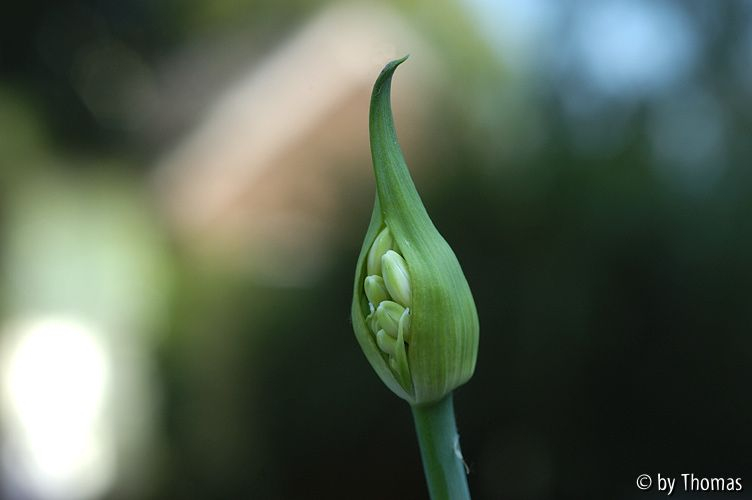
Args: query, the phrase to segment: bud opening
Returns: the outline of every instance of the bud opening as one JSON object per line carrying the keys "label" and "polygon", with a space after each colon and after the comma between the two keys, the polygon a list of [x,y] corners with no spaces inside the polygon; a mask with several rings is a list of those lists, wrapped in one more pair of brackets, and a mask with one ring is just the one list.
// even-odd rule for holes
{"label": "bud opening", "polygon": [[409,336],[410,314],[409,307],[411,299],[410,278],[404,258],[395,249],[394,241],[387,226],[376,237],[368,253],[367,271],[370,275],[365,278],[363,289],[368,300],[371,312],[365,320],[375,338],[378,347],[387,360],[395,376],[404,389],[409,391],[412,386],[406,352]]}

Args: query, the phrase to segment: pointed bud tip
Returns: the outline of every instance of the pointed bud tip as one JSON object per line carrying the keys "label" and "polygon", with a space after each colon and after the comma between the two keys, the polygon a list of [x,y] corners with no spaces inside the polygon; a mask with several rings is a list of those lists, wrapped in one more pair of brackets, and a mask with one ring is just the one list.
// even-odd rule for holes
{"label": "pointed bud tip", "polygon": [[387,63],[382,70],[382,74],[387,73],[393,72],[395,69],[409,58],[410,54],[406,54],[406,55],[400,58],[392,60]]}

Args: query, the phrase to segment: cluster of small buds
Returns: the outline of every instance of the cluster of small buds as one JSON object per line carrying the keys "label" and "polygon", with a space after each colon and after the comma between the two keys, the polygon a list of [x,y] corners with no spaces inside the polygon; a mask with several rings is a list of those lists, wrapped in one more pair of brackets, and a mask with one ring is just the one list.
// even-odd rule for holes
{"label": "cluster of small buds", "polygon": [[411,381],[406,350],[410,341],[410,316],[411,294],[410,280],[406,262],[397,250],[390,232],[388,228],[384,228],[376,238],[368,253],[367,262],[367,276],[364,282],[364,290],[369,304],[370,314],[366,317],[366,322],[373,335],[379,348],[388,360],[389,365],[403,388],[410,391]]}

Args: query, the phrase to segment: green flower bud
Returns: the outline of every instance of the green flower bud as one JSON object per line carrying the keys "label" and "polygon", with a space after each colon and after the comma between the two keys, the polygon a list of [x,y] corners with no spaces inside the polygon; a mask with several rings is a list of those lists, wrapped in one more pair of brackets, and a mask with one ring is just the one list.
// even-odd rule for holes
{"label": "green flower bud", "polygon": [[[383,382],[396,394],[414,405],[438,401],[472,376],[476,363],[479,325],[473,298],[461,268],[452,250],[433,225],[414,186],[397,141],[390,105],[391,76],[402,60],[389,62],[376,81],[371,99],[370,120],[370,137],[377,192],[373,213],[356,268],[352,314],[356,337],[366,357]],[[388,298],[382,300],[381,290],[376,290],[376,280],[365,281],[372,276],[382,278]]]}
{"label": "green flower bud", "polygon": [[388,250],[382,257],[382,266],[383,280],[388,291],[395,301],[407,307],[411,306],[411,292],[407,265],[404,259],[396,252],[392,250]]}
{"label": "green flower bud", "polygon": [[389,299],[390,297],[382,277],[373,275],[365,278],[364,289],[367,297],[370,304],[375,308],[382,302]]}
{"label": "green flower bud", "polygon": [[380,327],[389,335],[395,339],[397,338],[401,318],[406,311],[406,309],[397,303],[390,301],[385,301],[380,304],[376,310],[376,318]]}
{"label": "green flower bud", "polygon": [[397,341],[396,334],[393,338],[386,334],[385,330],[379,330],[376,334],[376,338],[378,347],[384,352],[392,356],[396,355],[395,354],[397,345]]}
{"label": "green flower bud", "polygon": [[385,253],[393,248],[393,240],[388,228],[384,228],[379,234],[373,243],[368,254],[367,270],[369,275],[381,275],[382,265],[382,258]]}

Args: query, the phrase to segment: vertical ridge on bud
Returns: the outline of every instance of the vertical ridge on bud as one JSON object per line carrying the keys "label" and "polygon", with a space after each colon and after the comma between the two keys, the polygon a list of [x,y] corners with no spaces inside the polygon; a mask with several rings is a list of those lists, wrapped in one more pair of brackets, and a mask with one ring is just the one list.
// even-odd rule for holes
{"label": "vertical ridge on bud", "polygon": [[398,339],[401,335],[405,342],[409,344],[410,340],[409,336],[410,320],[410,311],[407,307],[403,312],[400,318],[398,326]]}
{"label": "vertical ridge on bud", "polygon": [[409,363],[406,351],[406,347],[403,328],[399,328],[394,357],[392,358],[395,362],[395,366],[391,368],[396,371],[396,373],[399,381],[402,387],[409,392],[413,393],[414,389],[410,372]]}

